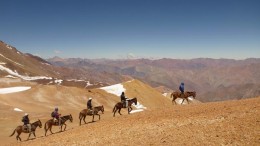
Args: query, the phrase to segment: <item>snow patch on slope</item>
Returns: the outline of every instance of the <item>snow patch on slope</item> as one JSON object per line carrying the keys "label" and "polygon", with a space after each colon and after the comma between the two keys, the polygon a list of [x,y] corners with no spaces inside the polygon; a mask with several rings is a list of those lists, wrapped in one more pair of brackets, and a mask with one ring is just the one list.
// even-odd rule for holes
{"label": "snow patch on slope", "polygon": [[38,76],[31,77],[27,76],[23,76],[19,74],[15,71],[15,72],[10,69],[5,67],[1,65],[0,66],[0,70],[3,70],[14,76],[19,77],[25,80],[31,80],[46,79],[50,79],[51,81],[52,77]]}
{"label": "snow patch on slope", "polygon": [[18,87],[20,86],[16,87],[12,87],[6,88],[0,88],[0,94],[7,94],[12,93],[19,92],[31,89],[31,87],[23,86]]}
{"label": "snow patch on slope", "polygon": [[[103,90],[104,90],[109,93],[113,94],[117,96],[120,96],[122,92],[125,92],[126,90],[123,86],[122,84],[117,84],[113,85],[99,88]],[[137,101],[137,105],[133,104],[132,104],[136,109],[137,110],[132,110],[130,113],[140,112],[147,108],[143,106],[143,105],[138,102]],[[130,82],[132,81],[127,81]]]}

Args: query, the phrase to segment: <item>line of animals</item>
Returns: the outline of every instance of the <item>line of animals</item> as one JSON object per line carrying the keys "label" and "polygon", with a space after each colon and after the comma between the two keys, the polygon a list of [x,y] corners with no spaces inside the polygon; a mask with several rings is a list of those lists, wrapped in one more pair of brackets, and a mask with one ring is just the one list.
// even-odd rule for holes
{"label": "line of animals", "polygon": [[[63,131],[65,131],[66,127],[67,127],[66,122],[67,121],[73,122],[73,118],[71,114],[70,114],[61,117],[60,116],[58,121],[56,121],[53,119],[48,120],[44,125],[45,135],[46,136],[48,131],[50,131],[52,135],[53,134],[52,130],[52,126],[60,126],[60,132]],[[17,131],[17,134],[16,139],[21,141],[20,134],[23,133],[29,133],[29,135],[27,139],[28,141],[32,133],[36,139],[36,137],[35,132],[37,127],[38,127],[42,128],[42,124],[40,120],[38,118],[38,120],[30,124],[30,133],[29,131],[29,127],[28,129],[27,125],[21,125],[16,127],[16,128],[10,136],[10,137],[13,136]],[[87,115],[93,117],[92,119],[92,123],[94,120],[94,116],[97,115],[99,116],[99,120],[100,120],[100,116],[99,111],[101,111],[103,115],[104,111],[104,107],[102,104],[101,106],[97,106],[95,107],[91,110],[87,109],[83,109],[79,114],[79,118],[80,122],[79,125],[81,125],[81,121],[83,120],[85,124],[87,124],[86,123],[85,119]],[[137,104],[137,98],[133,98],[128,100],[127,105],[125,105],[121,102],[118,102],[114,107],[112,113],[113,111],[113,117],[117,111],[121,116],[120,110],[121,112],[121,108],[128,108],[128,113],[129,115],[132,109],[131,105],[134,103],[136,106]],[[63,130],[63,126],[64,124],[65,128]],[[27,112],[25,116],[28,116]]]}
{"label": "line of animals", "polygon": [[[65,127],[63,131],[65,131],[66,127],[67,126],[65,122],[68,120],[71,122],[73,121],[73,118],[71,114],[68,115],[62,116],[58,122],[56,122],[52,119],[48,120],[44,125],[45,135],[46,137],[48,129],[53,135],[52,128],[52,126],[60,126],[60,132],[61,132],[63,128],[62,128],[64,124]],[[16,128],[10,136],[10,137],[13,136],[17,131],[17,134],[16,139],[21,141],[20,134],[23,133],[30,133],[27,139],[28,141],[30,137],[33,132],[34,137],[36,138],[35,132],[37,127],[38,127],[42,128],[42,124],[40,120],[38,119],[37,121],[30,124],[31,126],[31,133],[26,126],[22,126],[22,125],[16,127]],[[99,111],[101,111],[103,115],[104,111],[104,106],[102,105],[100,106],[98,106],[94,107],[92,111],[88,109],[83,109],[79,114],[79,118],[80,122],[79,125],[81,125],[81,121],[83,120],[85,124],[87,124],[86,123],[85,119],[87,115],[93,117],[92,119],[92,123],[94,120],[94,116],[97,115],[99,116],[99,120],[100,120],[100,116]],[[124,105],[122,102],[118,102],[114,107],[112,112],[114,117],[115,117],[115,114],[118,110],[118,112],[121,116],[120,110],[121,112],[121,108],[128,108],[128,113],[129,115],[132,110],[132,109],[131,105],[134,103],[136,106],[137,104],[137,98],[133,98],[126,101],[129,101],[125,103],[128,105]],[[193,96],[194,99],[196,96],[196,92],[185,92],[182,94],[181,92],[175,91],[177,92],[173,92],[170,97],[174,99],[172,99],[172,104],[174,101],[176,105],[175,99],[180,98],[184,99],[183,100],[181,104],[185,101],[186,99],[189,104],[188,97]]]}

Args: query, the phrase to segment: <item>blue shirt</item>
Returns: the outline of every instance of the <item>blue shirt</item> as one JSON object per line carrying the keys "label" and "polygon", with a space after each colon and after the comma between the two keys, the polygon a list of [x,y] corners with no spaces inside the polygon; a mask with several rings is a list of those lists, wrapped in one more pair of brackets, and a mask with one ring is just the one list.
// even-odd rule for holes
{"label": "blue shirt", "polygon": [[183,94],[184,90],[184,84],[182,84],[179,86],[179,89]]}

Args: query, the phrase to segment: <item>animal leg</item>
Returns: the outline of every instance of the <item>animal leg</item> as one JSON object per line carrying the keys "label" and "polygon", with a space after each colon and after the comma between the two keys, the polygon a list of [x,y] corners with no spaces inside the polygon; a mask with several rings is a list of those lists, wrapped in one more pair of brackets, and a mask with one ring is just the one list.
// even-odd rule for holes
{"label": "animal leg", "polygon": [[18,133],[17,137],[16,135],[17,141],[19,139],[21,142],[20,134],[22,133]]}
{"label": "animal leg", "polygon": [[49,126],[46,130],[45,128],[45,136],[46,136],[48,131],[50,128]]}
{"label": "animal leg", "polygon": [[132,109],[131,107],[128,107],[128,113],[129,115]]}
{"label": "animal leg", "polygon": [[120,113],[121,109],[120,109],[119,108],[118,112],[121,116],[122,114]]}
{"label": "animal leg", "polygon": [[81,125],[81,122],[82,118],[80,118],[80,122],[79,125]]}
{"label": "animal leg", "polygon": [[53,135],[52,128],[52,124],[50,127],[50,131]]}
{"label": "animal leg", "polygon": [[45,129],[45,136],[46,136],[48,129]]}
{"label": "animal leg", "polygon": [[29,132],[29,135],[27,139],[28,141],[30,136],[31,136],[31,132]]}
{"label": "animal leg", "polygon": [[184,98],[182,102],[181,104],[183,104],[184,100]]}
{"label": "animal leg", "polygon": [[66,124],[64,122],[65,127],[63,131],[65,131],[66,127]]}
{"label": "animal leg", "polygon": [[94,121],[94,114],[93,114],[92,118],[93,116],[92,121],[93,123]]}
{"label": "animal leg", "polygon": [[186,99],[188,103],[189,105],[189,100],[187,99]]}
{"label": "animal leg", "polygon": [[84,118],[83,118],[86,125],[85,117],[86,119],[86,117],[85,115]]}
{"label": "animal leg", "polygon": [[118,109],[117,109],[114,111],[114,115],[113,115],[115,118],[115,113],[116,113]]}

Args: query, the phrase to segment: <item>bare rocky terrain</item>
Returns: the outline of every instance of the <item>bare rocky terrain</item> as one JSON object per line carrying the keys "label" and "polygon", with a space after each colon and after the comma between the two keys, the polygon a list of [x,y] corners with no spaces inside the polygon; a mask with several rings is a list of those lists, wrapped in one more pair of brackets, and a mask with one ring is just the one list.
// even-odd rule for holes
{"label": "bare rocky terrain", "polygon": [[37,129],[37,138],[26,141],[27,135],[29,134],[22,134],[23,142],[16,142],[15,137],[8,138],[8,132],[4,139],[10,142],[6,145],[90,145],[259,145],[260,143],[260,97],[248,99],[209,103],[201,103],[185,105],[176,105],[160,106],[141,112],[128,115],[124,109],[121,116],[112,117],[111,109],[105,109],[105,113],[101,115],[101,121],[90,122],[92,117],[87,117],[88,124],[80,126],[78,124],[79,120],[75,114],[73,123],[68,122],[67,130],[63,132],[57,132],[60,130],[56,127],[54,128],[55,134],[43,136],[43,129]]}
{"label": "bare rocky terrain", "polygon": [[187,60],[166,58],[153,60],[149,59],[127,59],[117,60],[99,59],[94,60],[76,58],[64,59],[56,57],[48,60],[48,61],[57,66],[68,67],[72,67],[75,69],[90,69],[95,72],[100,72],[114,74],[118,76],[120,75],[129,76],[144,82],[155,88],[162,87],[164,93],[170,90],[176,90],[181,82],[185,82],[185,90],[193,91],[197,91],[198,99],[203,102],[221,101],[254,97],[260,95],[259,85],[260,79],[260,58],[250,58],[242,60],[226,59],[215,59],[207,58],[185,59]]}
{"label": "bare rocky terrain", "polygon": [[[150,60],[144,59],[111,61],[111,60],[94,60],[71,59],[65,60],[58,58],[59,67],[31,54],[24,54],[13,47],[0,41],[0,89],[11,87],[27,87],[26,91],[4,94],[0,93],[0,145],[70,145],[186,145],[260,145],[260,122],[259,59],[233,60],[223,59],[217,60],[211,59],[178,60],[170,59]],[[51,119],[50,114],[56,106],[62,115],[72,114],[73,119],[72,123],[68,121],[66,131],[60,132],[58,127],[54,127],[52,136],[49,132],[45,138],[44,133],[44,127],[36,129],[36,138],[32,137],[27,141],[28,134],[21,133],[22,142],[17,142],[15,136],[9,137],[16,127],[22,124],[21,119],[25,113],[29,113],[30,120],[33,122],[39,119],[44,124],[47,120]],[[124,88],[127,97],[131,98],[136,97],[139,103],[146,107],[142,112],[132,113],[128,115],[126,109],[122,109],[122,115],[117,114],[113,117],[112,110],[115,104],[121,100],[118,96],[107,92],[99,87],[116,84],[120,83]],[[169,96],[170,92],[177,89],[180,81],[187,83],[184,90],[195,90],[197,94],[196,99],[191,99],[191,104],[178,105],[172,104],[172,100]],[[86,108],[86,102],[89,97],[93,97],[93,106],[104,105],[105,113],[101,115],[100,121],[95,116],[95,122],[91,122],[92,117],[87,117],[87,123],[80,126],[78,117],[81,110]],[[38,76],[46,79],[30,79]],[[168,95],[163,97],[166,90]],[[17,107],[23,111],[15,110]],[[122,89],[117,89],[120,93]]]}

